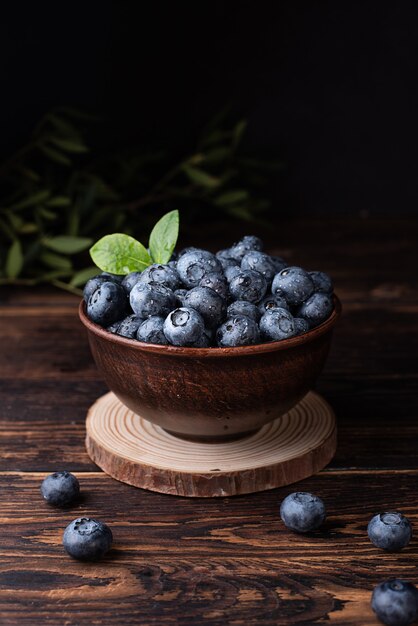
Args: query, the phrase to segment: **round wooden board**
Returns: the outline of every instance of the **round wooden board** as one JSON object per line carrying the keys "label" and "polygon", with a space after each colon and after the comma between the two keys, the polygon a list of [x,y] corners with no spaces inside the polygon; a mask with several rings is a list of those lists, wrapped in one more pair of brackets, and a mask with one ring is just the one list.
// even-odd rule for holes
{"label": "round wooden board", "polygon": [[180,439],[135,414],[123,405],[113,393],[108,393],[97,400],[89,410],[86,425],[87,429],[86,446],[90,458],[109,475],[118,480],[145,489],[173,495],[193,497],[217,497],[237,495],[266,490],[290,484],[308,477],[322,469],[333,457],[336,447],[336,426],[333,411],[323,398],[311,391],[295,408],[248,437],[234,441],[222,443],[198,443]]}

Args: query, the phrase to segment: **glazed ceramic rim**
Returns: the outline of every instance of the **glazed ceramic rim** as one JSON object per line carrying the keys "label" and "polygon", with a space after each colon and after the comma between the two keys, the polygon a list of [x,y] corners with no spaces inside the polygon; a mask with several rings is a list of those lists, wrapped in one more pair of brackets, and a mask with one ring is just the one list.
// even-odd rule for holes
{"label": "glazed ceramic rim", "polygon": [[100,338],[112,343],[124,345],[138,351],[157,353],[164,355],[199,358],[223,357],[247,355],[253,355],[284,350],[308,343],[331,330],[341,315],[341,303],[338,297],[333,293],[334,308],[329,318],[323,323],[303,334],[285,340],[251,345],[226,348],[219,347],[197,348],[155,344],[147,343],[113,334],[97,324],[88,319],[85,310],[86,305],[83,299],[79,306],[79,318],[88,331]]}

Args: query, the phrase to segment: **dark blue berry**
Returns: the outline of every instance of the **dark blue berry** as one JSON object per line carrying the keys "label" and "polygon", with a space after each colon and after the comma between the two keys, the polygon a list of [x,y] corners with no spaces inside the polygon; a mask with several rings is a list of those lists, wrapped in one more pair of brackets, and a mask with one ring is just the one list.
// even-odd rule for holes
{"label": "dark blue berry", "polygon": [[315,530],[321,526],[325,520],[326,516],[325,506],[322,500],[318,497],[310,493],[302,492],[296,492],[287,496],[280,505],[280,516],[286,527],[296,532],[303,533]]}
{"label": "dark blue berry", "polygon": [[164,322],[164,318],[159,316],[152,316],[142,322],[137,331],[137,335],[136,336],[138,340],[143,342],[156,344],[167,345],[168,341],[164,334],[163,330]]}
{"label": "dark blue berry", "polygon": [[91,295],[105,282],[109,282],[109,280],[106,276],[98,275],[88,280],[84,287],[83,292],[83,296],[84,300],[87,304]]}
{"label": "dark blue berry", "polygon": [[188,292],[184,299],[184,306],[198,311],[204,320],[206,326],[212,328],[219,325],[224,319],[226,312],[226,305],[224,299],[217,293],[213,290],[207,287],[195,287]]}
{"label": "dark blue berry", "polygon": [[241,316],[230,317],[226,322],[219,327],[216,333],[217,346],[222,347],[230,347],[250,345],[260,343],[260,337],[257,323],[252,319],[244,315]]}
{"label": "dark blue berry", "polygon": [[168,265],[155,264],[148,267],[141,273],[140,282],[145,283],[151,283],[160,284],[174,291],[176,289],[180,287],[181,282],[177,271]]}
{"label": "dark blue berry", "polygon": [[110,548],[113,540],[111,529],[106,524],[88,517],[82,517],[72,521],[65,529],[63,537],[63,545],[68,554],[74,558],[80,560],[93,561],[102,558]]}
{"label": "dark blue berry", "polygon": [[224,273],[228,283],[229,283],[242,271],[239,265],[232,265],[225,268]]}
{"label": "dark blue berry", "polygon": [[261,251],[263,249],[263,245],[262,240],[255,236],[245,236],[237,243],[232,246],[229,250],[230,256],[240,262],[241,262],[244,256],[249,252],[255,250]]}
{"label": "dark blue berry", "polygon": [[254,270],[260,272],[265,278],[268,284],[270,285],[276,272],[275,265],[270,256],[260,251],[254,250],[245,254],[241,262],[241,269],[246,270]]}
{"label": "dark blue berry", "polygon": [[223,273],[212,272],[205,275],[200,282],[198,286],[209,288],[213,290],[225,300],[226,300],[229,294],[229,290],[228,285],[226,278]]}
{"label": "dark blue berry", "polygon": [[318,271],[310,271],[309,274],[314,284],[314,288],[316,292],[320,292],[330,294],[333,292],[333,284],[331,279],[329,275],[324,272]]}
{"label": "dark blue berry", "polygon": [[120,322],[115,333],[123,337],[130,338],[132,339],[137,337],[136,336],[139,326],[143,323],[144,319],[134,314],[128,316]]}
{"label": "dark blue berry", "polygon": [[412,534],[412,529],[411,524],[407,518],[400,513],[394,512],[386,512],[374,516],[370,521],[368,525],[368,535],[371,542],[377,547],[392,552],[397,552],[409,544]]}
{"label": "dark blue berry", "polygon": [[238,300],[246,300],[255,303],[259,302],[264,296],[267,290],[267,283],[265,277],[255,270],[243,270],[234,277],[233,277],[229,284],[230,291],[233,297]]}
{"label": "dark blue berry", "polygon": [[181,256],[177,262],[177,270],[181,280],[188,288],[192,288],[198,286],[203,277],[207,274],[213,272],[223,272],[222,267],[219,261],[215,255],[205,250],[194,251],[188,252]]}
{"label": "dark blue berry", "polygon": [[107,272],[103,272],[102,271],[101,276],[112,282],[114,282],[118,284],[121,284],[124,278],[124,275],[120,275]]}
{"label": "dark blue berry", "polygon": [[314,284],[308,273],[303,268],[292,266],[282,270],[274,277],[272,287],[272,293],[283,296],[290,305],[297,306],[307,300],[314,290]]}
{"label": "dark blue berry", "polygon": [[418,590],[413,584],[399,579],[390,579],[376,586],[373,592],[371,604],[372,609],[380,621],[389,626],[407,626],[415,622],[418,618]]}
{"label": "dark blue berry", "polygon": [[164,321],[164,333],[168,341],[172,344],[178,346],[190,346],[201,338],[204,331],[204,322],[202,317],[198,312],[193,309],[185,307],[180,307],[171,312]]}
{"label": "dark blue berry", "polygon": [[109,281],[101,284],[93,293],[89,299],[87,307],[87,314],[90,320],[96,323],[106,327],[123,318],[127,310],[127,299],[125,289],[119,284]]}
{"label": "dark blue berry", "polygon": [[230,318],[236,316],[240,316],[244,315],[252,319],[257,323],[261,317],[261,313],[258,306],[254,304],[244,300],[236,300],[229,305],[227,309],[227,317]]}
{"label": "dark blue berry", "polygon": [[177,300],[172,290],[160,284],[138,282],[133,288],[130,294],[130,304],[135,314],[143,319],[155,315],[159,315],[164,317],[176,306]]}
{"label": "dark blue berry", "polygon": [[309,323],[310,327],[314,327],[320,324],[329,317],[333,309],[332,297],[330,295],[318,292],[315,292],[297,310],[297,316],[305,319]]}
{"label": "dark blue berry", "polygon": [[134,286],[139,282],[141,278],[142,272],[135,271],[130,273],[125,276],[122,282],[122,286],[126,289],[127,294],[129,294]]}
{"label": "dark blue berry", "polygon": [[190,252],[198,252],[202,251],[202,249],[196,247],[191,246],[184,248],[178,252],[177,256],[177,260],[183,256],[184,255]]}
{"label": "dark blue berry", "polygon": [[259,324],[262,337],[268,341],[279,341],[291,338],[296,335],[294,319],[290,312],[283,308],[278,308],[267,312],[262,316]]}
{"label": "dark blue berry", "polygon": [[261,315],[267,312],[279,308],[283,308],[289,310],[289,307],[284,297],[277,295],[266,295],[263,299],[258,306]]}
{"label": "dark blue berry", "polygon": [[43,497],[49,504],[57,506],[64,506],[73,502],[78,498],[80,490],[79,483],[76,477],[68,471],[63,471],[61,472],[56,472],[46,477],[41,484],[41,492]]}
{"label": "dark blue berry", "polygon": [[295,334],[297,335],[301,335],[306,333],[310,330],[310,326],[308,322],[305,319],[301,318],[294,318]]}

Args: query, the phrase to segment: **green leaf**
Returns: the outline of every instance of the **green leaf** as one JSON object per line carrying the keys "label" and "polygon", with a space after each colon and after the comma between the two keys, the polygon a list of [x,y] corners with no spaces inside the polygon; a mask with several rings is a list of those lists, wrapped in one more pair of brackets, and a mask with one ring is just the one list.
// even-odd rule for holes
{"label": "green leaf", "polygon": [[236,125],[234,129],[233,140],[233,144],[235,148],[238,146],[246,129],[248,124],[247,120],[240,120]]}
{"label": "green leaf", "polygon": [[49,251],[45,251],[40,255],[40,259],[44,264],[53,269],[64,270],[72,270],[72,265],[71,260],[67,257],[59,255]]}
{"label": "green leaf", "polygon": [[59,148],[67,152],[74,153],[84,153],[89,151],[88,147],[86,146],[80,141],[73,140],[56,137],[50,137],[50,141],[56,145]]}
{"label": "green leaf", "polygon": [[150,235],[149,242],[149,247],[152,259],[156,263],[166,264],[170,259],[178,238],[179,226],[179,212],[176,209],[163,216],[155,225]]}
{"label": "green leaf", "polygon": [[216,164],[221,162],[230,157],[231,153],[230,148],[226,147],[217,147],[219,148],[214,148],[210,150],[204,154],[204,162],[207,163]]}
{"label": "green leaf", "polygon": [[15,238],[15,240],[10,247],[7,255],[5,268],[6,274],[9,278],[15,278],[19,275],[21,270],[23,266],[23,255],[21,245],[19,240]]}
{"label": "green leaf", "polygon": [[70,159],[62,154],[58,151],[54,149],[44,145],[40,145],[39,148],[41,152],[51,160],[58,163],[63,164],[61,165],[71,166],[72,163]]}
{"label": "green leaf", "polygon": [[80,286],[84,286],[87,281],[91,278],[97,275],[97,271],[98,271],[96,266],[92,266],[79,271],[71,278],[70,284],[77,287]]}
{"label": "green leaf", "polygon": [[50,190],[43,190],[30,195],[23,199],[19,202],[14,204],[10,208],[14,210],[19,210],[27,208],[42,203],[50,197]]}
{"label": "green leaf", "polygon": [[64,254],[75,254],[87,249],[92,243],[92,239],[84,237],[78,237],[63,235],[42,240],[44,246],[54,251]]}
{"label": "green leaf", "polygon": [[219,179],[196,167],[184,166],[184,170],[189,179],[194,183],[198,185],[209,189],[213,189],[219,186],[222,183]]}
{"label": "green leaf", "polygon": [[41,217],[47,220],[52,221],[56,219],[57,219],[58,215],[52,211],[44,207],[39,207],[37,210],[37,214]]}
{"label": "green leaf", "polygon": [[219,196],[214,200],[214,203],[219,206],[229,206],[227,205],[242,203],[247,201],[249,197],[249,193],[245,190],[241,189],[237,189],[226,192]]}
{"label": "green leaf", "polygon": [[149,254],[143,245],[132,237],[121,233],[114,233],[116,234],[106,235],[94,244],[90,250],[90,254],[93,261],[101,270],[120,275],[124,275],[134,271],[141,271],[153,263]]}
{"label": "green leaf", "polygon": [[71,204],[71,200],[69,197],[65,196],[56,196],[46,201],[46,205],[50,207],[63,207],[70,206]]}
{"label": "green leaf", "polygon": [[48,117],[49,120],[59,132],[64,134],[68,136],[74,137],[78,139],[80,135],[78,131],[71,123],[56,115],[50,114]]}
{"label": "green leaf", "polygon": [[38,231],[38,227],[35,223],[31,222],[27,222],[29,223],[24,223],[19,229],[19,233],[27,235],[28,234],[32,234]]}

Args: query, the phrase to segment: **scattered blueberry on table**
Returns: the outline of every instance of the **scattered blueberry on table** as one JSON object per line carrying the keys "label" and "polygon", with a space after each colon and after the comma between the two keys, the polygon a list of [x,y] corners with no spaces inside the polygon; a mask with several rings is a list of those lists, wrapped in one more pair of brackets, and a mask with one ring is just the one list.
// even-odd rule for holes
{"label": "scattered blueberry on table", "polygon": [[76,477],[68,471],[62,471],[53,473],[46,477],[41,484],[41,494],[48,503],[55,506],[65,506],[75,501],[79,497],[80,489],[79,483]]}
{"label": "scattered blueberry on table", "polygon": [[412,529],[411,524],[407,518],[402,514],[397,512],[386,512],[374,516],[370,521],[368,525],[368,535],[372,543],[377,547],[390,552],[398,552],[408,545],[412,536]]}
{"label": "scattered blueberry on table", "polygon": [[87,517],[81,517],[74,520],[66,527],[63,537],[63,544],[65,549],[69,555],[78,560],[91,561],[101,559],[110,548],[113,540],[112,532],[106,524],[97,520]]}
{"label": "scattered blueberry on table", "polygon": [[282,258],[270,255],[263,251],[263,243],[257,236],[246,236],[229,248],[214,253],[191,246],[173,255],[167,263],[153,263],[141,271],[133,271],[123,276],[104,272],[88,281],[84,290],[88,318],[114,334],[143,342],[191,347],[233,347],[282,340],[304,334],[326,320],[333,311],[333,285],[330,277],[322,271],[307,271],[300,267],[288,266]]}
{"label": "scattered blueberry on table", "polygon": [[288,495],[281,504],[280,509],[280,516],[286,527],[298,533],[304,533],[313,531],[319,528],[325,520],[326,516],[326,511],[324,503],[321,498],[313,494],[305,492],[296,492]]}
{"label": "scattered blueberry on table", "polygon": [[380,621],[389,626],[406,626],[415,622],[418,618],[418,590],[413,584],[399,579],[392,579],[384,582],[375,587],[373,592],[371,605],[373,610]]}

